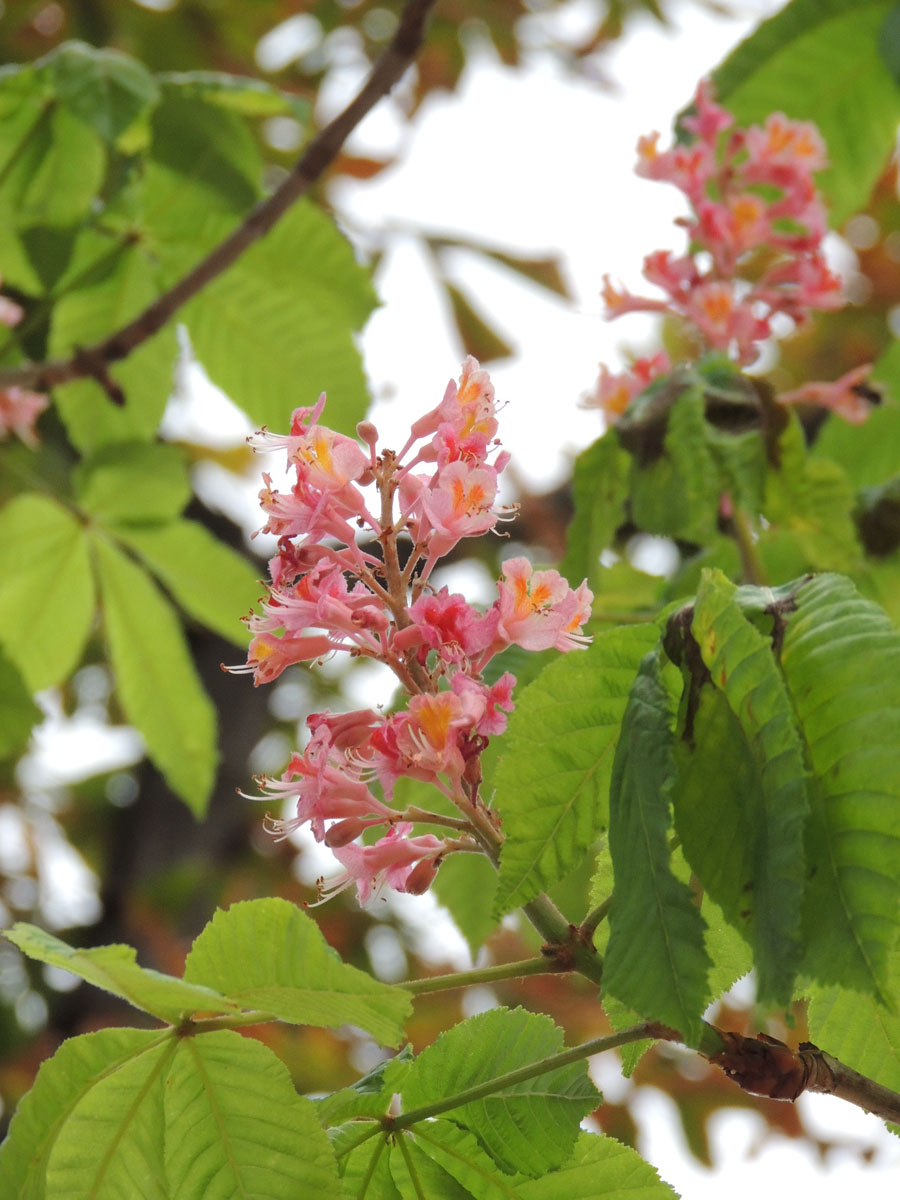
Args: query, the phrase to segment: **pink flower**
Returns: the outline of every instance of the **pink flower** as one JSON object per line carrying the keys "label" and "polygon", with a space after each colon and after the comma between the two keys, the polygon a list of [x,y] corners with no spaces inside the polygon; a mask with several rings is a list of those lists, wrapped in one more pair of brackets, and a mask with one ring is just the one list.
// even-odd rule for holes
{"label": "pink flower", "polygon": [[417,540],[427,543],[429,555],[426,574],[437,559],[447,554],[462,538],[481,534],[494,527],[499,516],[493,507],[497,491],[497,470],[489,465],[473,467],[461,459],[450,463],[437,472],[430,487],[422,492],[422,521]]}
{"label": "pink flower", "polygon": [[[360,904],[365,907],[380,898],[387,887],[406,892],[417,863],[427,861],[432,864],[432,879],[446,846],[441,839],[431,834],[409,837],[413,827],[410,822],[398,822],[373,846],[361,846],[355,843],[333,849],[334,853],[345,869],[342,874],[320,886],[319,903],[326,901],[355,883]],[[420,879],[413,879],[413,890],[417,895],[427,887]]]}
{"label": "pink flower", "polygon": [[451,594],[446,587],[433,594],[425,593],[410,607],[409,614],[413,623],[394,637],[394,645],[401,650],[419,648],[418,659],[424,663],[429,650],[434,650],[442,660],[448,663],[460,663],[487,647],[489,636],[485,633],[483,616],[459,594]]}
{"label": "pink flower", "polygon": [[49,398],[45,395],[14,386],[0,392],[0,441],[4,440],[10,433],[16,434],[24,443],[32,448],[37,446],[39,440],[34,429],[34,424],[37,418],[48,406]]}
{"label": "pink flower", "polygon": [[333,648],[328,638],[320,635],[304,636],[286,636],[278,637],[264,631],[250,641],[247,663],[223,668],[232,674],[249,673],[254,674],[254,686],[269,683],[279,676],[287,666],[320,658],[331,652]]}
{"label": "pink flower", "polygon": [[611,373],[604,365],[600,364],[600,373],[593,397],[586,401],[586,407],[600,407],[608,423],[612,423],[624,413],[632,399],[643,392],[652,381],[671,370],[672,365],[665,351],[661,351],[651,357],[636,359],[627,371],[617,374]]}
{"label": "pink flower", "polygon": [[495,606],[496,642],[501,645],[516,644],[528,650],[543,650],[553,647],[563,652],[586,645],[591,639],[581,632],[581,627],[590,615],[593,595],[583,582],[575,592],[556,570],[535,571],[528,559],[521,557],[506,561],[502,566],[503,579],[498,584],[499,598]]}
{"label": "pink flower", "polygon": [[878,403],[877,394],[867,383],[873,365],[867,363],[852,369],[833,382],[810,382],[793,391],[777,396],[781,404],[806,404],[819,406],[837,414],[849,423],[856,425],[863,424],[868,418],[874,406]]}

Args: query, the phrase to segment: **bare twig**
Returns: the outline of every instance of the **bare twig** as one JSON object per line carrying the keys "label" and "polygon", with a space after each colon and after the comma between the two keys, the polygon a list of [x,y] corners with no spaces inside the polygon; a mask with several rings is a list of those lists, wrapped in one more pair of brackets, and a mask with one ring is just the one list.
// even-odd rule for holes
{"label": "bare twig", "polygon": [[336,157],[347,137],[370,111],[401,78],[423,43],[428,16],[437,0],[407,0],[391,42],[376,63],[363,87],[349,105],[314,138],[288,176],[270,196],[258,204],[240,225],[187,274],[134,319],[93,346],[81,348],[67,359],[24,365],[0,371],[0,389],[20,384],[45,391],[56,385],[87,376],[100,378],[98,364],[109,364],[124,359],[170,321],[175,312],[232,264],[248,247],[267,233],[294,203],[309,191]]}

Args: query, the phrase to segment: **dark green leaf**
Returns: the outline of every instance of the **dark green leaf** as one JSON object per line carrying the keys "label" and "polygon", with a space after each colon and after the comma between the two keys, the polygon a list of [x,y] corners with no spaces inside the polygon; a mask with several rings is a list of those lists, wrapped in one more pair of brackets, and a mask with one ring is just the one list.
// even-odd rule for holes
{"label": "dark green leaf", "polygon": [[900,635],[882,610],[861,597],[848,579],[825,574],[797,591],[797,610],[788,621],[782,654],[782,668],[806,744],[807,759],[814,776],[810,787],[811,815],[806,849],[810,870],[804,926],[805,957],[803,970],[819,982],[873,994],[888,1009],[894,1006],[887,984],[888,955],[897,941],[900,894]]}
{"label": "dark green leaf", "polygon": [[[808,805],[803,754],[790,699],[774,656],[771,640],[747,620],[735,596],[736,588],[717,572],[704,572],[690,628],[714,687],[723,694],[733,719],[713,700],[701,695],[702,723],[686,732],[692,747],[681,746],[681,779],[674,793],[676,822],[689,862],[711,895],[753,946],[760,1000],[788,1005],[800,954],[800,929],[805,877],[803,841]],[[759,602],[762,609],[771,593],[763,593]],[[759,589],[743,589],[755,598]]]}
{"label": "dark green leaf", "polygon": [[614,432],[610,431],[581,453],[576,460],[572,484],[574,515],[567,531],[566,554],[560,566],[560,572],[573,582],[586,577],[593,590],[600,571],[600,553],[612,545],[617,528],[624,523],[629,457],[621,447]]}
{"label": "dark green leaf", "polygon": [[44,1200],[47,1162],[59,1130],[73,1109],[92,1087],[97,1079],[146,1051],[159,1039],[159,1031],[111,1028],[66,1040],[53,1056],[42,1064],[32,1088],[18,1105],[7,1135],[0,1147],[0,1194],[22,1200]]}
{"label": "dark green leaf", "polygon": [[668,844],[670,821],[670,792],[675,776],[674,752],[669,695],[661,679],[658,653],[647,654],[629,695],[611,778],[609,841],[615,876],[604,976],[606,990],[632,1010],[678,1029],[689,1045],[699,1037],[701,1015],[710,998],[707,979],[710,963],[703,944],[704,922],[689,888],[672,874]]}
{"label": "dark green leaf", "polygon": [[503,848],[496,911],[499,915],[525,903],[573,869],[605,826],[607,817],[607,792],[617,738],[631,683],[641,658],[657,640],[659,630],[647,624],[602,631],[586,651],[573,652],[550,664],[520,696],[504,740],[503,755],[493,780],[506,838]]}
{"label": "dark green leaf", "polygon": [[176,447],[161,443],[127,443],[103,448],[80,463],[74,473],[76,492],[79,503],[88,513],[106,522],[157,522],[167,520],[178,515],[190,499],[191,489],[183,455]]}
{"label": "dark green leaf", "polygon": [[465,352],[485,363],[504,359],[512,356],[514,352],[513,348],[492,325],[487,322],[475,309],[463,291],[446,279],[442,283],[450,304],[453,319]]}
{"label": "dark green leaf", "polygon": [[201,685],[175,613],[148,575],[101,535],[95,535],[94,542],[106,634],[118,695],[127,718],[143,735],[149,756],[172,788],[198,817],[204,812],[213,787],[217,757],[215,712]]}
{"label": "dark green leaf", "polygon": [[127,1000],[133,1006],[170,1023],[175,1023],[197,1011],[226,1013],[240,1011],[240,1004],[208,988],[138,966],[135,948],[118,944],[82,949],[74,948],[33,925],[19,922],[3,935],[29,957],[73,973],[95,986]]}
{"label": "dark green leaf", "polygon": [[249,634],[240,619],[252,609],[261,591],[258,573],[247,559],[219,540],[201,524],[187,520],[177,520],[164,525],[116,526],[111,532],[137,554],[164,585],[181,607],[195,619],[242,649],[248,645]]}
{"label": "dark green leaf", "polygon": [[8,656],[33,692],[61,682],[78,666],[91,626],[94,613],[94,589],[84,531],[78,520],[54,501],[39,494],[23,493],[0,510],[0,639]]}
{"label": "dark green leaf", "polygon": [[[516,1085],[504,1084],[489,1096],[448,1110],[447,1118],[471,1131],[504,1170],[534,1176],[561,1164],[570,1155],[581,1120],[600,1099],[588,1076],[585,1061],[550,1071]],[[563,1049],[563,1033],[548,1017],[517,1009],[494,1009],[456,1025],[420,1054],[410,1070],[402,1090],[404,1112],[447,1098],[497,1077],[557,1054]]]}
{"label": "dark green leaf", "polygon": [[298,908],[284,900],[270,898],[233,904],[227,911],[219,911],[196,939],[186,961],[185,979],[211,987],[239,1001],[245,1007],[257,1009],[288,1022],[330,1027],[353,1023],[367,1030],[383,1044],[397,1046],[403,1038],[403,1022],[411,1010],[411,997],[406,991],[382,983],[342,961],[325,941],[317,925]]}
{"label": "dark green leaf", "polygon": [[743,123],[763,122],[770,113],[781,111],[793,118],[815,120],[827,143],[831,167],[820,175],[820,184],[829,202],[831,220],[836,226],[864,205],[892,149],[900,112],[900,91],[879,50],[879,36],[893,0],[793,0],[737,47],[713,75],[718,97]]}
{"label": "dark green leaf", "polygon": [[100,49],[81,42],[67,42],[46,59],[58,97],[68,110],[87,124],[108,143],[112,144],[144,113],[158,101],[160,88],[151,74],[138,61],[112,49]]}

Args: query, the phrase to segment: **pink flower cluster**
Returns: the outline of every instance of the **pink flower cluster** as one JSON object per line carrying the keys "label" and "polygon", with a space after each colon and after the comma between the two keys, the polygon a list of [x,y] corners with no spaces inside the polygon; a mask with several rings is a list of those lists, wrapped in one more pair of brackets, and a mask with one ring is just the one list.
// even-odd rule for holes
{"label": "pink flower cluster", "polygon": [[[256,684],[273,681],[289,664],[312,661],[339,650],[387,663],[410,696],[407,710],[387,715],[370,710],[309,716],[310,741],[279,779],[260,779],[263,795],[296,802],[296,817],[269,821],[270,830],[282,837],[307,822],[316,838],[330,847],[345,871],[319,892],[325,899],[355,882],[362,904],[380,895],[386,887],[415,894],[427,890],[443,858],[452,851],[481,850],[472,821],[489,813],[478,798],[479,758],[490,736],[504,732],[515,678],[506,672],[491,686],[482,679],[485,667],[496,654],[513,644],[532,650],[577,648],[589,641],[582,632],[593,598],[585,583],[574,591],[555,570],[535,571],[524,557],[504,563],[496,600],[484,613],[460,595],[428,583],[435,565],[464,538],[492,530],[502,514],[497,502],[498,478],[509,458],[499,449],[494,390],[487,373],[470,357],[465,361],[459,383],[451,381],[440,404],[414,424],[403,450],[376,452],[377,432],[368,421],[357,427],[361,442],[321,425],[325,394],[312,409],[296,409],[287,436],[262,431],[248,439],[256,450],[284,450],[293,480],[289,492],[276,491],[268,474],[259,500],[268,520],[262,530],[278,536],[278,549],[270,564],[271,585],[258,613],[245,618],[252,636],[246,665],[230,669],[252,673]],[[457,836],[413,835],[410,815],[391,807],[396,781],[402,776],[431,783],[461,811],[462,819],[415,811],[415,821],[449,826]],[[371,826],[388,826],[380,841],[364,846],[356,840]],[[374,489],[378,503],[370,506],[365,493]]]}
{"label": "pink flower cluster", "polygon": [[[49,401],[46,395],[15,386],[0,391],[0,441],[4,440],[10,433],[14,433],[24,442],[33,448],[39,443],[34,428],[35,420],[48,405]],[[21,306],[7,296],[0,295],[0,325],[13,329],[22,319],[25,313]]]}
{"label": "pink flower cluster", "polygon": [[[643,277],[662,292],[661,299],[636,295],[604,278],[603,297],[609,319],[638,311],[680,316],[696,336],[702,350],[722,350],[743,366],[755,361],[761,343],[773,335],[773,319],[779,315],[789,317],[795,326],[804,323],[812,310],[832,310],[842,306],[840,281],[826,265],[821,246],[827,227],[825,211],[815,187],[813,174],[827,165],[825,146],[813,123],[789,120],[783,113],[770,114],[763,125],[737,130],[732,115],[714,102],[710,82],[702,81],[696,93],[694,114],[682,123],[694,139],[661,152],[656,132],[638,141],[638,175],[675,184],[688,198],[692,215],[679,221],[688,233],[691,248],[684,256],[657,250],[644,258]],[[628,372],[614,375],[602,367],[593,403],[612,420],[621,415],[631,398],[671,367],[664,353],[648,359],[638,359]]]}

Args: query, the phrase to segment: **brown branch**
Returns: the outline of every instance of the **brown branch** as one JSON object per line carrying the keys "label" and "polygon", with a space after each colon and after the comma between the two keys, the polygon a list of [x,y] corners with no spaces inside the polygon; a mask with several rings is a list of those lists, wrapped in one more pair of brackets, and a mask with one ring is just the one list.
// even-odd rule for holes
{"label": "brown branch", "polygon": [[423,43],[428,16],[437,0],[407,0],[392,40],[375,64],[365,84],[349,105],[314,138],[287,177],[270,196],[258,204],[241,224],[186,275],[134,319],[93,346],[80,349],[69,358],[38,364],[30,364],[0,371],[0,389],[20,384],[45,391],[55,385],[87,376],[100,378],[99,365],[123,360],[170,321],[175,312],[233,263],[248,247],[267,233],[293,204],[310,190],[336,157],[347,137],[370,111],[401,78]]}
{"label": "brown branch", "polygon": [[705,1055],[710,1062],[720,1067],[746,1092],[775,1099],[794,1101],[805,1091],[834,1095],[887,1121],[900,1123],[900,1095],[852,1069],[811,1043],[804,1041],[796,1052],[780,1041],[761,1034],[755,1039],[729,1032],[715,1031],[724,1043],[720,1050]]}

